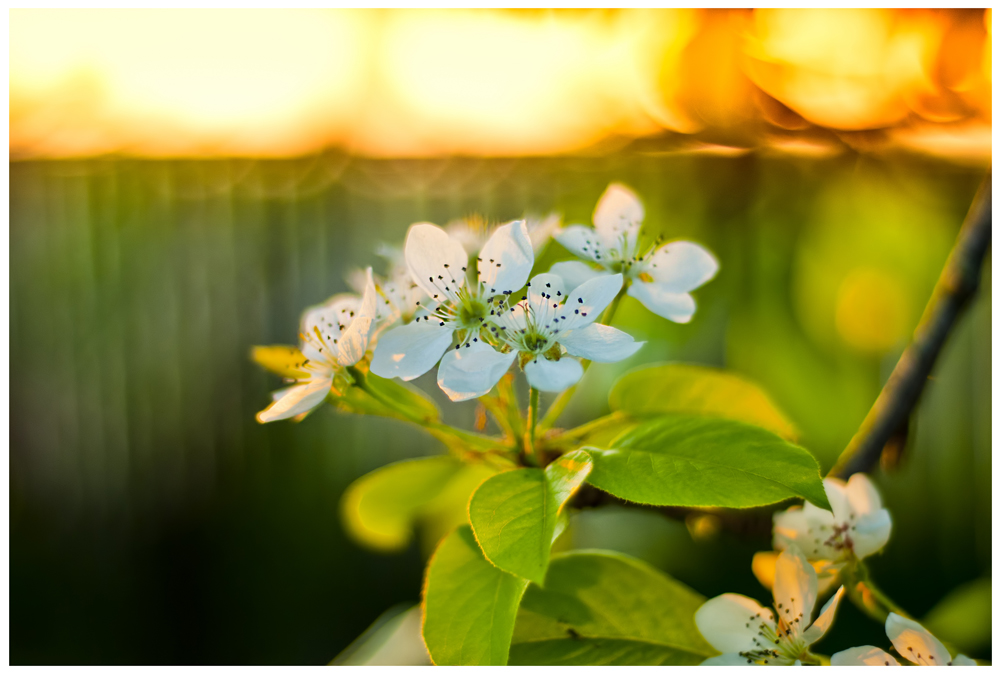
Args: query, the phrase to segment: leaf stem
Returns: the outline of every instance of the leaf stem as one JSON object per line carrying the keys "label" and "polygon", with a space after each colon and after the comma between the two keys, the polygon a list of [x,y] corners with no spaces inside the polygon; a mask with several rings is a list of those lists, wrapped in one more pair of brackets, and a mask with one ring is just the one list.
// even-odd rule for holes
{"label": "leaf stem", "polygon": [[384,406],[398,414],[401,418],[425,429],[433,435],[443,440],[442,436],[447,436],[460,440],[469,448],[480,452],[485,451],[492,451],[509,454],[511,449],[494,438],[476,433],[465,431],[434,420],[421,417],[397,405],[368,384],[366,373],[357,368],[352,366],[345,369],[355,379],[355,385]]}
{"label": "leaf stem", "polygon": [[531,466],[536,467],[540,465],[539,458],[536,451],[535,441],[539,410],[539,392],[535,387],[530,388],[529,403],[527,414],[527,436],[525,444],[525,461]]}
{"label": "leaf stem", "polygon": [[890,612],[911,619],[912,617],[874,584],[866,566],[861,560],[857,560],[847,572],[845,588],[851,601],[861,610],[874,620],[878,622],[884,623]]}
{"label": "leaf stem", "polygon": [[[561,392],[547,410],[539,425],[539,432],[544,432],[553,426],[568,405],[578,386],[574,385]],[[620,291],[608,306],[601,318],[600,323],[610,325],[613,318],[616,313],[621,300],[627,290],[628,282],[626,282]],[[591,364],[589,360],[581,360],[584,375]]]}

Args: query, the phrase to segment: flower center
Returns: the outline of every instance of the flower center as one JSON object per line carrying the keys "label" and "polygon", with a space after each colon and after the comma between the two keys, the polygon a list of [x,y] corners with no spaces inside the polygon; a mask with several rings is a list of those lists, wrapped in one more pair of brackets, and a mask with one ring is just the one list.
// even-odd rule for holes
{"label": "flower center", "polygon": [[791,664],[809,657],[808,645],[801,636],[801,630],[797,626],[804,616],[793,608],[777,604],[775,613],[780,616],[777,626],[757,614],[749,616],[746,627],[758,626],[757,635],[752,639],[755,648],[738,653],[750,664]]}

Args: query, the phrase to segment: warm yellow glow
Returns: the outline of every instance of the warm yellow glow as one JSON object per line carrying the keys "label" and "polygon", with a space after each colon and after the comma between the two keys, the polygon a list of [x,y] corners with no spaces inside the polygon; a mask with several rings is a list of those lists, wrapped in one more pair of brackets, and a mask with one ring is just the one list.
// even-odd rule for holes
{"label": "warm yellow glow", "polygon": [[850,272],[842,282],[836,297],[835,322],[837,330],[844,341],[858,350],[875,353],[882,353],[905,341],[911,321],[909,296],[903,284],[893,275],[883,270],[872,267],[861,267]]}
{"label": "warm yellow glow", "polygon": [[991,130],[991,13],[908,10],[14,10],[10,12],[10,145],[13,156],[60,156],[123,152],[144,155],[292,155],[333,146],[375,156],[462,154],[545,154],[578,150],[617,137],[625,139],[669,131],[696,135],[689,147],[745,148],[762,145],[807,152],[817,148],[813,124],[840,130],[892,128],[886,140],[913,150],[983,162],[992,150],[981,130]]}

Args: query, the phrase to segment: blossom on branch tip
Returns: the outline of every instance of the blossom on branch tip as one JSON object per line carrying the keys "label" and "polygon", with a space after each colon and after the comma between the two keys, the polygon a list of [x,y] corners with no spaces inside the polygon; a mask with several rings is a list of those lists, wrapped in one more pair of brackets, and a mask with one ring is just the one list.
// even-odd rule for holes
{"label": "blossom on branch tip", "polygon": [[888,542],[892,528],[892,521],[888,511],[883,507],[879,493],[866,475],[857,472],[845,483],[837,478],[824,478],[824,487],[832,508],[832,512],[819,508],[808,502],[803,506],[796,506],[774,515],[774,548],[780,550],[794,543],[811,559],[834,560],[862,559],[880,550]]}
{"label": "blossom on branch tip", "polygon": [[513,307],[508,302],[493,309],[485,338],[478,343],[462,345],[445,355],[438,372],[438,385],[455,401],[465,400],[485,394],[495,385],[515,360],[522,366],[530,386],[541,391],[557,392],[575,384],[584,373],[579,358],[600,362],[615,362],[633,355],[644,342],[636,342],[627,333],[595,322],[621,289],[622,276],[616,275],[592,279],[567,294],[561,278],[552,274],[541,274],[532,278],[525,295]]}
{"label": "blossom on branch tip", "polygon": [[295,356],[295,362],[286,363],[282,371],[297,382],[291,386],[273,393],[273,403],[257,415],[258,422],[264,423],[290,418],[308,412],[323,402],[333,386],[334,379],[344,368],[355,364],[364,358],[376,326],[377,295],[370,267],[366,272],[367,279],[363,296],[337,295],[326,303],[306,310],[303,314],[300,326],[300,350],[288,349],[287,354]]}
{"label": "blossom on branch tip", "polygon": [[700,245],[686,241],[677,241],[661,245],[644,246],[640,244],[640,234],[644,213],[642,204],[633,192],[621,184],[612,183],[600,198],[593,216],[594,228],[576,224],[559,230],[553,235],[562,245],[585,261],[560,262],[552,266],[550,272],[561,276],[569,289],[597,276],[620,273],[624,276],[628,294],[638,300],[655,314],[679,323],[688,323],[695,312],[695,302],[690,292],[712,279],[720,267],[713,255]]}
{"label": "blossom on branch tip", "polygon": [[703,661],[701,665],[794,665],[816,660],[808,648],[823,637],[832,624],[838,604],[844,593],[842,586],[823,607],[815,620],[811,619],[817,596],[817,574],[803,554],[792,545],[778,557],[773,591],[774,601],[773,611],[750,598],[737,594],[724,594],[706,601],[695,614],[695,623],[704,638],[723,654]]}
{"label": "blossom on branch tip", "polygon": [[[928,666],[977,666],[976,662],[972,659],[960,654],[953,658],[943,644],[919,623],[890,612],[885,625],[886,633],[897,652],[912,664]],[[879,648],[872,646],[860,646],[841,651],[831,656],[831,666],[896,666],[900,664],[896,658]]]}
{"label": "blossom on branch tip", "polygon": [[477,344],[493,310],[509,295],[525,285],[534,262],[534,255],[524,221],[516,221],[497,227],[480,252],[476,261],[477,280],[473,283],[467,280],[470,263],[464,247],[444,230],[430,223],[416,223],[409,228],[404,249],[405,262],[412,279],[429,297],[430,306],[411,323],[394,328],[382,336],[373,356],[371,371],[380,377],[412,380],[433,368],[457,338],[459,346]]}

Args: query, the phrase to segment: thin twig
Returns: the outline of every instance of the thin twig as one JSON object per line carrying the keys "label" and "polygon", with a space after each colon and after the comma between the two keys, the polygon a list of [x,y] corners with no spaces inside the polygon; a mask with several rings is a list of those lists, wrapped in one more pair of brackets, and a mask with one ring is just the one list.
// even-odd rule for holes
{"label": "thin twig", "polygon": [[979,285],[983,260],[991,241],[992,224],[991,209],[992,203],[990,174],[979,189],[910,344],[906,348],[888,380],[859,429],[830,472],[831,476],[846,478],[857,472],[868,472],[877,464],[887,443],[906,430],[909,418],[920,396],[945,340]]}

